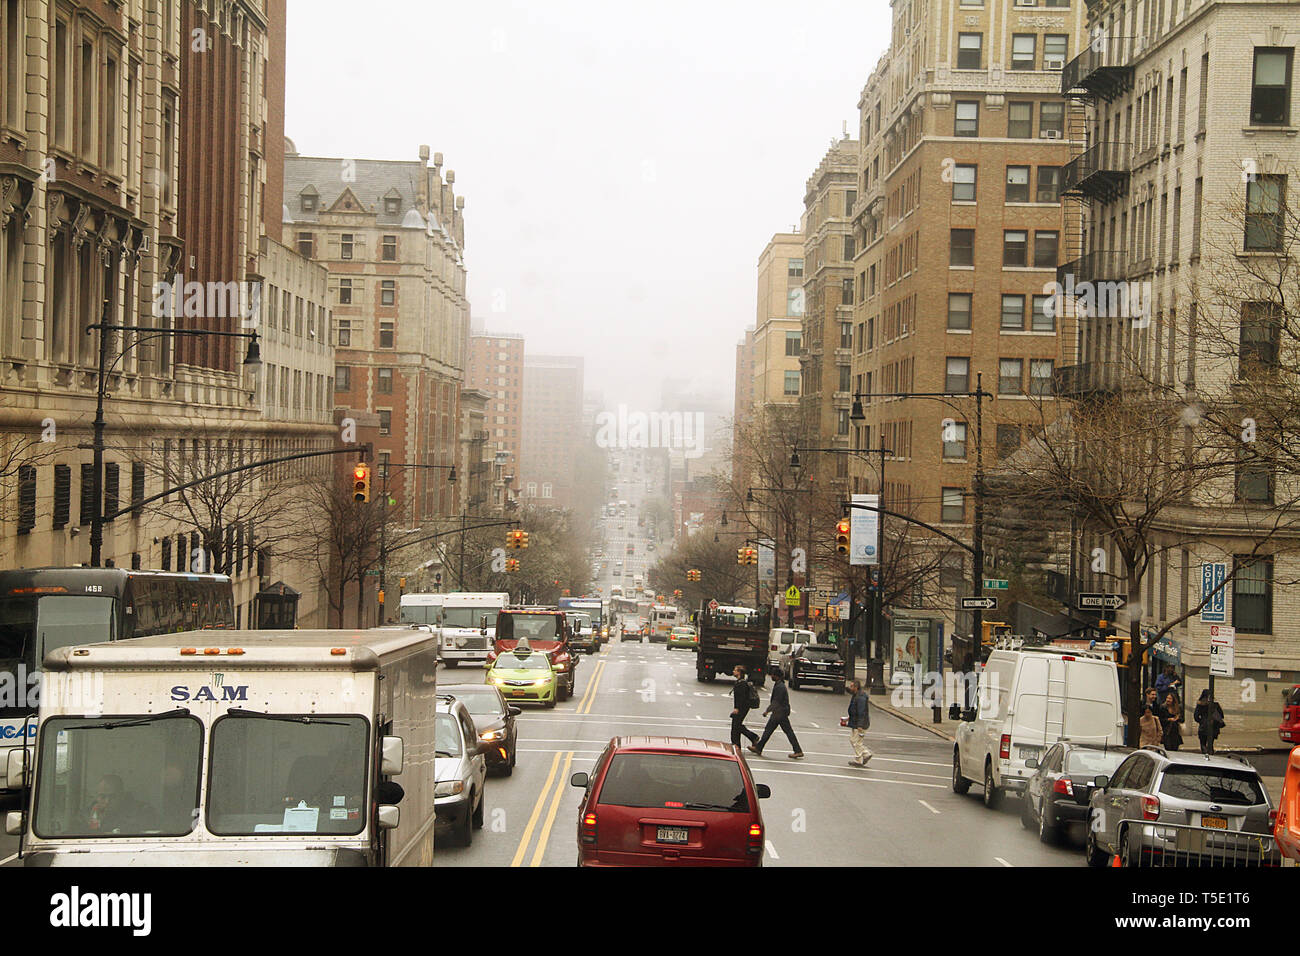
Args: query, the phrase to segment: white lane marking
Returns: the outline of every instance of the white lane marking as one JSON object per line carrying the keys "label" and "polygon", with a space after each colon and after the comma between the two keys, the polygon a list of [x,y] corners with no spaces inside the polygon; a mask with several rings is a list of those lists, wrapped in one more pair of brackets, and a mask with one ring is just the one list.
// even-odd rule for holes
{"label": "white lane marking", "polygon": [[19,854],[15,853],[0,861],[0,867],[16,859]]}
{"label": "white lane marking", "polygon": [[771,841],[767,840],[765,843],[767,855],[771,857],[774,861],[780,859]]}
{"label": "white lane marking", "polygon": [[940,811],[935,808],[927,802],[923,800],[919,800],[920,803],[934,814],[939,815]]}
{"label": "white lane marking", "polygon": [[809,725],[814,728],[820,729],[820,727],[817,723],[809,722]]}
{"label": "white lane marking", "polygon": [[994,859],[1003,866],[1009,868],[1013,868],[1013,865],[1008,862],[1000,857],[995,857]]}
{"label": "white lane marking", "polygon": [[786,774],[823,777],[845,780],[856,780],[866,783],[900,785],[939,789],[945,789],[947,785],[923,783],[914,781],[898,781],[865,776],[861,774],[833,774],[791,770],[772,770],[751,766],[751,771],[756,774],[761,773]]}

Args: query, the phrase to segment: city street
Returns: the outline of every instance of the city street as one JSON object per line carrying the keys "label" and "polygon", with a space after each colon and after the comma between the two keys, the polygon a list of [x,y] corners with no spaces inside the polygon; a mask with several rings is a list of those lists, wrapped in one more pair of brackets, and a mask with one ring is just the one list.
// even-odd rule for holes
{"label": "city street", "polygon": [[[762,806],[767,833],[766,866],[1083,866],[1080,833],[1060,847],[1044,846],[1018,823],[1019,802],[1010,799],[996,814],[983,809],[977,789],[959,798],[950,788],[951,746],[938,737],[874,710],[867,743],[876,754],[867,769],[850,768],[848,732],[838,726],[848,697],[815,688],[792,692],[793,723],[807,757],[798,763],[785,758],[789,746],[778,730],[761,757],[747,756],[757,781],[770,785],[773,794]],[[727,739],[731,681],[697,683],[690,651],[670,651],[663,645],[614,642],[599,654],[582,659],[576,697],[552,711],[528,709],[519,719],[519,760],[511,778],[489,777],[486,795],[486,822],[468,849],[437,844],[435,866],[573,866],[576,860],[576,813],[583,792],[569,785],[571,773],[590,770],[607,740],[616,735],[667,735]],[[461,667],[456,680],[474,680],[478,671]],[[752,713],[747,724],[758,733],[764,721]]]}

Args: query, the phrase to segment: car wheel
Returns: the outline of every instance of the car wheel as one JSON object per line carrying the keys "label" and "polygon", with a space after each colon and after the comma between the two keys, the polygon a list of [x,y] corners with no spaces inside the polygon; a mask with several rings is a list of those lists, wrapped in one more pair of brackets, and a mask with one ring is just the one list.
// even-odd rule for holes
{"label": "car wheel", "polygon": [[789,680],[790,687],[794,690],[800,690],[800,684],[796,676],[792,674]]}
{"label": "car wheel", "polygon": [[1031,811],[1032,809],[1032,803],[1027,792],[1022,801],[1022,806],[1020,816],[1020,821],[1022,828],[1028,830],[1032,829],[1034,824]]}
{"label": "car wheel", "polygon": [[469,847],[472,845],[473,835],[471,813],[467,810],[461,823],[457,828],[456,835],[456,842],[463,847]]}
{"label": "car wheel", "polygon": [[553,695],[551,698],[545,701],[545,707],[548,709],[554,708],[556,705],[556,700]]}
{"label": "car wheel", "polygon": [[1039,814],[1038,825],[1038,833],[1040,842],[1050,845],[1057,841],[1059,831],[1059,827],[1054,821],[1049,819],[1049,804],[1045,800]]}
{"label": "car wheel", "polygon": [[482,829],[484,825],[485,812],[484,797],[480,793],[478,806],[474,811],[472,815],[472,825],[473,829]]}
{"label": "car wheel", "polygon": [[968,792],[970,785],[970,781],[966,780],[962,774],[960,768],[960,761],[958,753],[954,748],[952,779],[952,789],[956,794],[963,795]]}
{"label": "car wheel", "polygon": [[1088,820],[1088,830],[1085,840],[1085,855],[1087,864],[1094,868],[1101,868],[1106,867],[1109,857],[1096,843],[1096,833],[1090,816]]}
{"label": "car wheel", "polygon": [[991,762],[986,762],[984,774],[984,792],[983,799],[985,807],[991,810],[998,810],[1001,804],[1003,795],[1001,790],[994,785],[993,774]]}
{"label": "car wheel", "polygon": [[1135,867],[1140,866],[1140,856],[1130,846],[1129,831],[1126,829],[1121,836],[1119,850],[1119,855],[1122,867]]}

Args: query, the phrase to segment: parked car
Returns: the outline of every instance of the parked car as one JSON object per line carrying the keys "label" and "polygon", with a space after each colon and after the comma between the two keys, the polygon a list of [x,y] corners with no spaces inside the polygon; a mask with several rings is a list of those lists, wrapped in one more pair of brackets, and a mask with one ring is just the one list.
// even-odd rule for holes
{"label": "parked car", "polygon": [[1281,852],[1290,859],[1300,861],[1300,746],[1290,752],[1287,764],[1274,832],[1275,839]]}
{"label": "parked car", "polygon": [[572,774],[571,785],[585,789],[578,813],[578,864],[586,866],[762,866],[766,834],[758,802],[771,794],[768,786],[755,783],[739,748],[727,743],[706,740],[641,736],[612,738],[597,760],[592,771]]}
{"label": "parked car", "polygon": [[1279,727],[1279,737],[1283,741],[1300,745],[1300,685],[1292,686],[1284,699],[1284,705],[1281,723]]}
{"label": "parked car", "polygon": [[1086,823],[1090,798],[1096,776],[1111,775],[1133,748],[1111,747],[1062,741],[1049,747],[1041,762],[1032,757],[1026,760],[1026,766],[1035,771],[1027,783],[1022,803],[1021,822],[1026,829],[1036,829],[1042,842],[1053,843],[1069,823]]}
{"label": "parked car", "polygon": [[[1277,855],[1272,837],[1276,816],[1257,770],[1239,756],[1173,752],[1152,746],[1131,753],[1111,776],[1099,775],[1089,802],[1085,854],[1090,866],[1104,866],[1117,853],[1125,866],[1213,862],[1258,865]],[[1265,838],[1240,839],[1237,834],[1262,834]]]}
{"label": "parked car", "polygon": [[539,702],[548,708],[553,708],[557,703],[558,689],[556,675],[546,655],[539,652],[509,650],[502,653],[495,659],[486,674],[485,680],[489,684],[495,686],[510,700]]}
{"label": "parked car", "polygon": [[484,796],[486,776],[486,744],[480,744],[473,720],[465,704],[450,695],[439,695],[435,714],[435,800],[435,827],[450,829],[454,840],[464,847],[471,844],[474,829],[481,829],[484,823]]}
{"label": "parked car", "polygon": [[978,707],[963,711],[958,704],[949,708],[950,719],[959,720],[953,754],[952,790],[960,795],[967,792],[972,782],[982,783],[985,807],[996,809],[1005,793],[1021,793],[1033,771],[1026,766],[1027,758],[1041,759],[1045,749],[1063,738],[1121,747],[1124,729],[1116,664],[1096,654],[1063,650],[1049,646],[993,650],[979,675]]}
{"label": "parked car", "polygon": [[782,654],[779,664],[785,674],[791,689],[798,690],[805,684],[814,684],[827,686],[837,693],[843,693],[846,687],[845,664],[839,646],[832,644],[799,643],[790,646],[789,650]]}
{"label": "parked car", "polygon": [[490,745],[485,754],[489,770],[497,770],[504,776],[511,775],[516,762],[517,752],[516,717],[522,712],[519,708],[508,704],[498,687],[478,684],[459,684],[439,687],[439,694],[450,694],[463,703],[471,715],[480,742]]}

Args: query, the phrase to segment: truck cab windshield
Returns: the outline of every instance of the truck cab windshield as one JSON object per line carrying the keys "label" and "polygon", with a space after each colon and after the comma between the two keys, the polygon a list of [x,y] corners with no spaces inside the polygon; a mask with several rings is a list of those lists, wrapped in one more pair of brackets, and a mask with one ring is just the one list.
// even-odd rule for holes
{"label": "truck cab windshield", "polygon": [[[112,597],[94,596],[44,595],[0,598],[0,673],[13,674],[14,686],[19,686],[18,669],[21,664],[29,675],[42,666],[45,655],[50,651],[65,646],[117,640],[115,602]],[[0,715],[12,716],[31,708],[14,707],[14,702],[0,695]]]}
{"label": "truck cab windshield", "polygon": [[499,617],[496,637],[505,639],[529,638],[527,639],[555,640],[557,632],[557,616],[550,614],[504,614]]}

